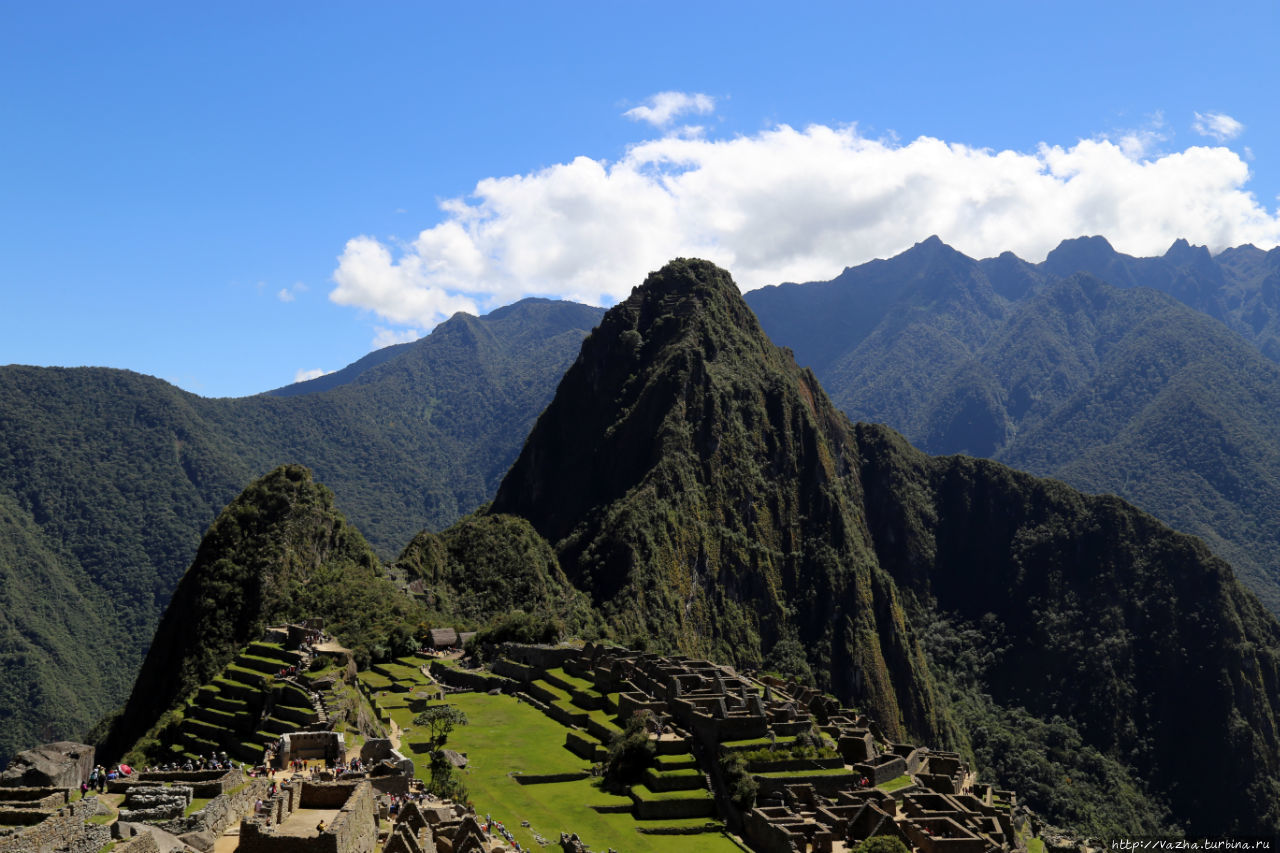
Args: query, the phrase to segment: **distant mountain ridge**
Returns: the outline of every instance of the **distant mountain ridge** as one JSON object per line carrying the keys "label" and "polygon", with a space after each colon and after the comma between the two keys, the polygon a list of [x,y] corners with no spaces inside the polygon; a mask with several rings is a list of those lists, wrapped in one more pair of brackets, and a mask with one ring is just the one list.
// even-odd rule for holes
{"label": "distant mountain ridge", "polygon": [[[14,605],[0,610],[5,640],[0,652],[0,703],[0,764],[12,752],[52,738],[78,736],[123,697],[166,604],[211,520],[253,479],[282,463],[305,461],[335,492],[340,505],[388,558],[423,527],[442,528],[489,498],[583,337],[599,319],[602,310],[572,303],[529,299],[479,318],[459,313],[422,340],[368,356],[355,369],[296,387],[289,395],[205,400],[157,379],[117,369],[2,367],[0,380],[0,601]],[[49,609],[27,607],[41,583],[56,606]],[[35,586],[29,579],[35,566],[41,569]],[[48,615],[35,625],[29,614]]]}
{"label": "distant mountain ridge", "polygon": [[1100,237],[1064,241],[1042,264],[1029,264],[1010,254],[974,261],[932,237],[897,257],[850,268],[831,282],[765,288],[744,295],[771,336],[812,366],[838,406],[854,419],[887,423],[929,452],[983,455],[1093,491],[1114,492],[1137,503],[1180,529],[1202,535],[1237,568],[1273,612],[1280,612],[1280,534],[1271,522],[1280,506],[1280,373],[1270,357],[1280,289],[1280,251],[1241,247],[1212,256],[1179,240],[1163,258],[1133,258],[1117,253]]}

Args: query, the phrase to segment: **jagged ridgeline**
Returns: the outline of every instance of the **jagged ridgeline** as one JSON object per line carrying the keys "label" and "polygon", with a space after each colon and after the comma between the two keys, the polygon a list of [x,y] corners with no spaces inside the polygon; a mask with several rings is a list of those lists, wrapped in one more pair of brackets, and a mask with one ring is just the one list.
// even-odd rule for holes
{"label": "jagged ridgeline", "polygon": [[182,579],[160,623],[123,714],[115,722],[102,750],[113,757],[131,747],[160,717],[217,674],[248,642],[259,639],[266,626],[305,618],[324,617],[327,630],[361,656],[386,639],[393,625],[415,624],[417,604],[396,590],[369,544],[334,506],[332,492],[315,481],[303,466],[287,464],[256,481],[222,511],[202,541],[195,560]]}
{"label": "jagged ridgeline", "polygon": [[939,743],[947,730],[919,644],[906,621],[891,579],[878,567],[861,513],[861,489],[849,422],[833,408],[811,374],[768,341],[728,274],[708,262],[679,259],[648,278],[626,301],[613,308],[587,340],[499,490],[491,511],[521,515],[554,544],[569,580],[592,595],[619,638],[742,664],[761,665],[778,646],[807,648],[820,685],[845,697],[858,696],[891,734],[913,732]]}
{"label": "jagged ridgeline", "polygon": [[800,645],[819,684],[873,713],[890,733],[963,750],[1052,819],[1091,832],[1155,831],[1172,824],[1197,832],[1276,832],[1280,827],[1280,626],[1205,547],[1113,497],[1087,497],[1063,485],[964,457],[929,458],[888,428],[853,424],[833,407],[811,373],[767,340],[726,272],[702,261],[680,260],[655,273],[592,332],[499,490],[490,511],[521,515],[552,543],[567,577],[590,594],[618,638],[744,664],[779,665]]}

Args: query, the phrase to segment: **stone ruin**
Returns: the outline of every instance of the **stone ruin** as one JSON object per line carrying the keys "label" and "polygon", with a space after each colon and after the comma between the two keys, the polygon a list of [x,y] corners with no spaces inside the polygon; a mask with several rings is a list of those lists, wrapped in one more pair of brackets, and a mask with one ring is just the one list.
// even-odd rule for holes
{"label": "stone ruin", "polygon": [[[276,794],[266,799],[261,810],[241,820],[238,853],[372,853],[377,843],[377,817],[372,788],[368,781],[311,782],[295,779],[280,787]],[[312,821],[314,815],[335,813],[322,832]]]}
{"label": "stone ruin", "polygon": [[193,798],[193,790],[191,786],[174,784],[169,785],[140,783],[128,787],[120,811],[120,820],[141,823],[159,823],[182,817]]}
{"label": "stone ruin", "polygon": [[458,805],[448,803],[426,804],[409,800],[402,808],[391,828],[383,853],[484,853],[491,849],[493,838],[484,831],[475,815]]}
{"label": "stone ruin", "polygon": [[308,760],[323,760],[327,762],[339,761],[345,754],[345,739],[343,733],[331,731],[299,731],[282,734],[280,738],[280,746],[276,756],[276,767],[287,767],[290,761],[295,759]]}
{"label": "stone ruin", "polygon": [[74,803],[70,802],[70,788],[50,787],[0,787],[0,853],[31,853],[35,851],[74,849],[98,850],[111,839],[110,827],[90,824],[88,820],[100,812],[96,797],[88,797]]}

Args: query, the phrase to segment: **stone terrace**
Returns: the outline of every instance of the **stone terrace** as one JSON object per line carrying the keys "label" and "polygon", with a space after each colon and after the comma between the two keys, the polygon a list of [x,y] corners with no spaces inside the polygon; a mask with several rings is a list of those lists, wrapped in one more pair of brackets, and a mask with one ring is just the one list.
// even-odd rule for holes
{"label": "stone terrace", "polygon": [[[650,711],[659,764],[632,792],[636,817],[684,817],[720,813],[753,849],[766,853],[845,850],[874,835],[892,835],[924,853],[973,853],[1011,850],[1015,846],[1014,795],[977,784],[958,754],[888,741],[874,721],[809,687],[767,676],[756,678],[704,660],[666,657],[588,643],[582,648],[506,645],[492,672],[516,683],[515,692],[571,728],[565,746],[587,759],[601,760],[608,740],[637,712]],[[748,757],[747,769],[758,786],[756,806],[745,814],[738,811],[723,792],[710,799],[722,784],[718,759],[736,751]],[[819,731],[836,750],[828,757],[794,757],[790,749],[801,736],[811,744]]]}

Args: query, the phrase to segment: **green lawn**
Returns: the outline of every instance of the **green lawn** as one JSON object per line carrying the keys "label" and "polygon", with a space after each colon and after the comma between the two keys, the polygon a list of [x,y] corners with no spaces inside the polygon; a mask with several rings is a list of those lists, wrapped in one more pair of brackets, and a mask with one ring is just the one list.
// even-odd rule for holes
{"label": "green lawn", "polygon": [[[532,834],[539,833],[554,845],[561,831],[575,832],[593,849],[615,849],[636,853],[738,853],[739,848],[722,835],[711,833],[683,836],[643,835],[636,831],[639,824],[629,813],[601,814],[590,808],[594,805],[629,805],[630,799],[600,791],[596,778],[557,783],[522,785],[511,778],[510,773],[545,774],[567,773],[589,769],[589,764],[563,748],[566,729],[531,706],[506,695],[455,694],[448,700],[467,714],[470,724],[453,729],[447,746],[467,754],[470,762],[462,776],[478,813],[502,821],[524,848],[539,849]],[[427,755],[404,751],[414,758],[421,779],[429,775]],[[413,712],[397,710],[391,711],[399,726],[412,728]],[[404,737],[405,742],[423,741],[427,733],[414,730]],[[662,821],[661,825],[684,825],[683,821]],[[529,829],[520,826],[522,819],[531,822]]]}
{"label": "green lawn", "polygon": [[192,801],[185,810],[183,816],[187,817],[204,808],[212,801],[212,798],[205,798],[193,797]]}
{"label": "green lawn", "polygon": [[886,792],[891,792],[912,784],[912,778],[905,774],[876,786],[877,789]]}
{"label": "green lawn", "polygon": [[711,799],[711,794],[706,788],[696,789],[665,791],[653,791],[643,784],[632,786],[633,792],[641,799],[647,801],[668,800]]}
{"label": "green lawn", "polygon": [[557,680],[569,685],[569,686],[582,692],[594,691],[594,686],[592,682],[567,673],[563,668],[555,668],[547,670],[548,675],[554,676]]}
{"label": "green lawn", "polygon": [[[821,768],[786,771],[774,771],[759,773],[752,773],[752,775],[768,778],[779,778],[821,776],[854,775],[846,768]],[[896,779],[887,782],[882,790],[892,791],[901,786]],[[904,784],[910,784],[910,777],[904,776],[899,778],[908,780]]]}

